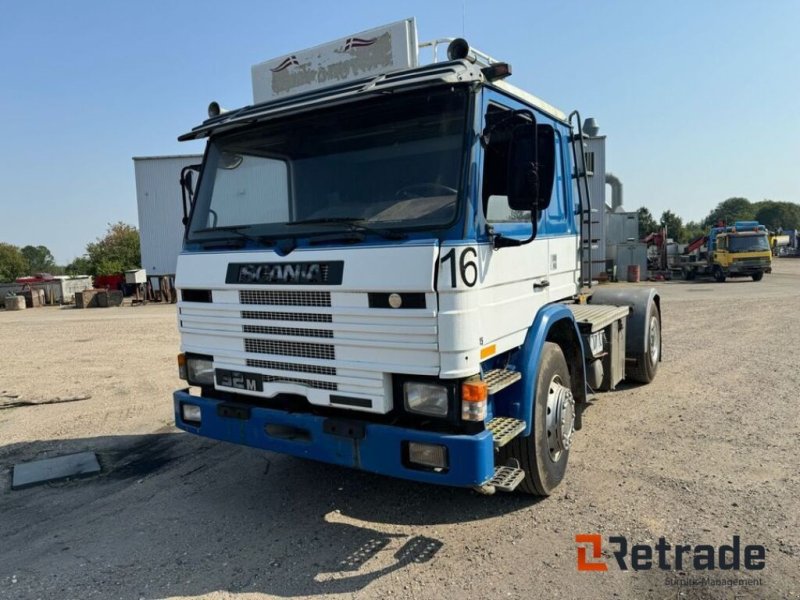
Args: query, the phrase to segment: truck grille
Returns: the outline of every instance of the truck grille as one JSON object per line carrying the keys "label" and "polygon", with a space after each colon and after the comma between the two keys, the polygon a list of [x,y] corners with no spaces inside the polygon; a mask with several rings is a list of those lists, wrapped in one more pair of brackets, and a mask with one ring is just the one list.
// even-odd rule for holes
{"label": "truck grille", "polygon": [[331,330],[309,329],[286,327],[265,326],[255,325],[243,325],[243,333],[250,333],[306,337],[333,338],[333,333]]}
{"label": "truck grille", "polygon": [[242,311],[241,315],[243,319],[273,320],[280,321],[311,322],[332,323],[332,315],[328,314],[297,313],[262,311]]}
{"label": "truck grille", "polygon": [[338,385],[332,382],[318,381],[314,381],[305,379],[293,378],[279,376],[263,375],[263,380],[265,383],[276,382],[282,382],[295,383],[309,387],[314,388],[334,391],[338,390]]}
{"label": "truck grille", "polygon": [[299,372],[303,373],[316,374],[331,376],[337,376],[336,368],[304,364],[297,364],[275,361],[271,361],[255,359],[246,359],[246,366],[267,369]]}
{"label": "truck grille", "polygon": [[255,353],[325,360],[335,360],[335,349],[334,345],[312,343],[245,338],[244,343],[246,352]]}
{"label": "truck grille", "polygon": [[264,290],[240,290],[239,294],[240,298],[240,304],[251,305],[268,305],[287,306],[310,307],[331,307],[331,299],[330,292],[314,291],[286,291]]}

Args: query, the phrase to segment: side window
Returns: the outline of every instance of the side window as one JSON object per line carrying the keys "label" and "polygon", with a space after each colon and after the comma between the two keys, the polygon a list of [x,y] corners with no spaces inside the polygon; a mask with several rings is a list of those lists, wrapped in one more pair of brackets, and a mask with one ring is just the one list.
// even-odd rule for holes
{"label": "side window", "polygon": [[[509,138],[505,131],[499,131],[489,139],[489,143],[484,149],[482,196],[483,208],[488,223],[530,223],[530,211],[512,211],[508,205],[507,188]],[[490,126],[507,115],[507,110],[493,105],[488,108],[486,116],[486,125]],[[522,121],[521,116],[519,121],[509,119],[508,131],[517,123]]]}

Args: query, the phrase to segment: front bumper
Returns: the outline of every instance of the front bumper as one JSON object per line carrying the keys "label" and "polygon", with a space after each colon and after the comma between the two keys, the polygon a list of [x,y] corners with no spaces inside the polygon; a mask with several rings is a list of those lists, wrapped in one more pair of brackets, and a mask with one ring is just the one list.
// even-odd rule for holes
{"label": "front bumper", "polygon": [[[344,421],[305,413],[294,413],[234,403],[192,395],[186,390],[174,391],[175,426],[188,432],[210,438],[363,470],[385,475],[429,483],[468,487],[482,484],[491,478],[494,472],[493,436],[488,430],[473,435],[451,434],[423,431],[348,419],[362,435],[349,437],[328,432],[325,423]],[[408,441],[446,446],[449,459],[449,468],[442,472],[415,469],[407,465],[404,457]],[[192,404],[200,407],[202,418],[200,426],[183,421],[181,414],[181,403]],[[292,428],[303,434],[291,439],[267,434],[267,425],[275,427]],[[220,415],[237,413],[237,417]]]}

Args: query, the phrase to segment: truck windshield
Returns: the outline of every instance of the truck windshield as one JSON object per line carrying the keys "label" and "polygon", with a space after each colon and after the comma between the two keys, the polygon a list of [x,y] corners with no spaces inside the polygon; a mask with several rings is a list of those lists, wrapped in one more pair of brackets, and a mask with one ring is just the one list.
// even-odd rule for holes
{"label": "truck windshield", "polygon": [[740,235],[729,236],[729,245],[728,250],[731,252],[748,252],[767,251],[770,249],[766,234],[757,234],[755,235]]}
{"label": "truck windshield", "polygon": [[435,229],[450,225],[455,219],[464,158],[467,117],[467,91],[449,89],[445,91],[375,96],[360,102],[320,112],[302,114],[211,138],[187,238],[190,242],[244,237],[273,239],[352,230],[357,226],[361,232],[382,232],[414,228]]}

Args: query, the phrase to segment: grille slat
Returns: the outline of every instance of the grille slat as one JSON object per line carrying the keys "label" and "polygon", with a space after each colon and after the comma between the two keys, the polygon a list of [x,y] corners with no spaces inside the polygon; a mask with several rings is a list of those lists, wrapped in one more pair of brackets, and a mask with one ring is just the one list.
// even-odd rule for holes
{"label": "grille slat", "polygon": [[296,364],[274,361],[270,361],[255,359],[246,359],[246,366],[260,368],[314,374],[330,376],[337,376],[336,368],[330,367],[302,364]]}
{"label": "grille slat", "polygon": [[335,360],[335,347],[332,345],[303,342],[299,342],[276,340],[266,340],[245,338],[245,352],[267,354],[279,355],[326,360]]}
{"label": "grille slat", "polygon": [[297,336],[302,337],[333,338],[333,332],[329,330],[295,328],[287,327],[264,326],[256,325],[243,325],[243,333],[251,333],[275,335]]}
{"label": "grille slat", "polygon": [[242,311],[241,316],[244,319],[272,320],[279,321],[313,322],[328,323],[332,323],[332,315],[328,314],[296,313],[259,311]]}
{"label": "grille slat", "polygon": [[266,290],[239,290],[240,304],[253,305],[300,306],[309,307],[331,307],[331,301],[330,292],[314,291],[288,291]]}
{"label": "grille slat", "polygon": [[304,379],[267,375],[263,375],[263,380],[265,383],[278,382],[295,383],[313,388],[335,391],[338,391],[338,384],[331,382],[315,381]]}

